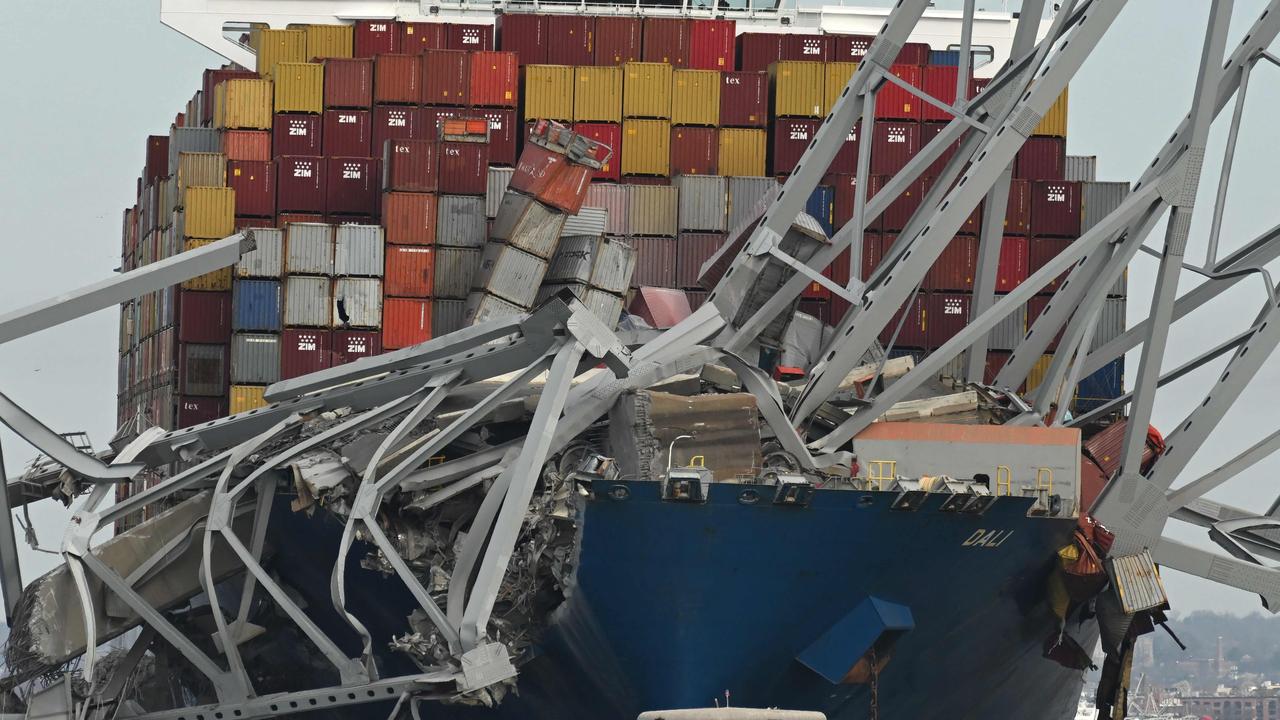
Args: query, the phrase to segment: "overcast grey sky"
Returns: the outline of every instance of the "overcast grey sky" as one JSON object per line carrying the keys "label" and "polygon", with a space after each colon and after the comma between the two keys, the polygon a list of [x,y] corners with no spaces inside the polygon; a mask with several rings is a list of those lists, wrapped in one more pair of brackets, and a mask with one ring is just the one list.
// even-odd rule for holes
{"label": "overcast grey sky", "polygon": [[[163,134],[198,85],[202,69],[220,62],[214,55],[158,23],[158,2],[129,0],[73,1],[7,3],[1,24],[6,42],[0,46],[0,66],[6,67],[4,111],[0,115],[0,215],[4,220],[4,261],[0,263],[0,307],[13,308],[100,279],[118,265],[121,211],[134,200],[134,181],[143,163],[143,140],[147,134]],[[1068,152],[1098,156],[1101,180],[1132,180],[1138,176],[1189,106],[1207,7],[1205,0],[1130,0],[1117,25],[1072,84]],[[111,309],[0,347],[0,389],[58,431],[85,430],[100,447],[113,433],[115,416],[117,315]],[[1280,109],[1274,90],[1277,69],[1266,67],[1255,73],[1224,230],[1224,251],[1229,251],[1280,220],[1274,174],[1276,146],[1271,119]],[[1253,396],[1246,398],[1189,472],[1210,470],[1274,428],[1278,373],[1272,361]],[[1166,368],[1188,359],[1216,341],[1243,329],[1258,307],[1257,285],[1246,284],[1213,312],[1200,311],[1189,326],[1174,333]],[[1259,608],[1257,597],[1170,572],[1165,575],[1177,612],[1214,608],[1247,613]],[[1210,497],[1264,510],[1280,491],[1275,460],[1263,464]],[[1187,378],[1156,407],[1156,424],[1166,430],[1199,401],[1215,367]],[[1210,151],[1189,259],[1201,259],[1224,130],[1218,127]],[[1131,271],[1130,322],[1145,316],[1151,294],[1154,263],[1141,256]],[[34,509],[42,545],[57,548],[66,511],[46,500]],[[16,475],[32,455],[30,448],[6,430],[0,430],[9,473]],[[1263,0],[1238,1],[1230,48],[1263,6]],[[51,567],[53,556],[24,553],[26,579]],[[1178,528],[1170,534],[1205,545],[1203,530]],[[980,0],[979,6],[999,11],[1006,3]],[[942,7],[960,8],[956,0],[937,3]],[[1130,357],[1130,379],[1137,363]]]}

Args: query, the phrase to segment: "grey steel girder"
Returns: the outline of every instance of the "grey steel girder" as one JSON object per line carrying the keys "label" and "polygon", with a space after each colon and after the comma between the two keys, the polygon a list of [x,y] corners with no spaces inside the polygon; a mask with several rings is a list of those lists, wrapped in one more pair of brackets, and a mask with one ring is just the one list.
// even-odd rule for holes
{"label": "grey steel girder", "polygon": [[0,392],[0,421],[37,449],[78,477],[96,483],[111,483],[134,478],[145,466],[140,463],[107,464],[95,457],[79,451],[64,438],[51,430],[5,395]]}
{"label": "grey steel girder", "polygon": [[[21,596],[23,587],[19,559],[13,525],[13,518],[9,501],[9,494],[5,491],[0,501],[0,596],[3,600],[5,618],[12,618],[14,610]],[[7,486],[7,476],[5,470],[3,449],[0,445],[0,482]]]}

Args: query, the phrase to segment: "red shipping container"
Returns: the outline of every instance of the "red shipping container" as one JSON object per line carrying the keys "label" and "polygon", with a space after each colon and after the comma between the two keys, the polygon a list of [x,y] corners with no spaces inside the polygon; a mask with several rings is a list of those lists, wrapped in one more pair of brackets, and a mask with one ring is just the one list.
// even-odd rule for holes
{"label": "red shipping container", "polygon": [[387,297],[400,297],[429,298],[433,293],[434,261],[434,250],[430,247],[407,245],[390,245],[386,249],[384,292]]}
{"label": "red shipping container", "polygon": [[426,193],[435,192],[438,188],[436,143],[429,140],[399,140],[387,143],[384,149],[382,189],[418,193]]}
{"label": "red shipping container", "polygon": [[[967,235],[975,235],[979,234],[984,203],[984,201],[979,201],[979,203],[965,220],[957,233]],[[921,192],[921,198],[931,190],[937,178],[931,177],[925,177],[922,183]]]}
{"label": "red shipping container", "polygon": [[324,60],[324,104],[326,108],[370,108],[373,103],[373,61],[369,59],[353,58],[354,59],[332,58]]}
{"label": "red shipping container", "polygon": [[1002,242],[999,258],[995,290],[1002,293],[1011,292],[1029,276],[1029,241],[1026,237],[1005,235]]}
{"label": "red shipping container", "polygon": [[977,267],[978,240],[974,237],[959,235],[951,240],[925,276],[922,289],[931,290],[973,292]]}
{"label": "red shipping container", "polygon": [[[822,184],[833,188],[833,229],[839,230],[852,219],[856,200],[856,192],[857,178],[855,174],[837,174],[829,173],[822,179]],[[866,230],[866,232],[878,232],[882,224],[881,218],[877,217]],[[877,182],[880,178],[873,176],[871,185],[868,191],[867,200],[869,201],[877,189]]]}
{"label": "red shipping container", "polygon": [[612,149],[613,153],[609,161],[604,164],[601,169],[593,174],[592,180],[620,180],[620,164],[622,137],[620,125],[612,123],[578,123],[573,126],[573,130],[584,137],[602,144]]}
{"label": "red shipping container", "polygon": [[968,324],[971,307],[972,295],[963,293],[929,293],[926,300],[925,318],[928,347],[933,348],[939,347],[959,333]]}
{"label": "red shipping container", "polygon": [[721,127],[760,128],[766,127],[768,122],[768,86],[767,73],[759,71],[734,71],[722,73],[721,92],[720,99]]}
{"label": "red shipping container", "polygon": [[489,164],[497,166],[514,166],[517,155],[517,144],[520,133],[520,126],[516,118],[515,110],[492,108],[488,109],[476,108],[473,114],[481,117],[489,122]]}
{"label": "red shipping container", "polygon": [[690,21],[691,25],[689,52],[689,68],[732,72],[736,67],[736,23],[731,20],[695,19]]}
{"label": "red shipping container", "polygon": [[178,291],[177,324],[178,342],[186,343],[224,344],[230,342],[231,330],[231,292],[209,292],[185,290],[181,289]]}
{"label": "red shipping container", "polygon": [[176,427],[180,429],[190,427],[217,420],[227,415],[227,404],[225,398],[220,398],[193,396],[177,396],[177,420]]}
{"label": "red shipping container", "polygon": [[685,288],[697,288],[699,275],[702,265],[713,256],[726,240],[726,233],[680,233],[676,245],[675,282],[676,287]]}
{"label": "red shipping container", "polygon": [[423,193],[387,192],[382,195],[382,223],[385,229],[385,239],[388,244],[419,245],[424,246],[433,245],[435,241],[437,212],[437,197],[432,194]]}
{"label": "red shipping container", "polygon": [[[917,121],[921,119],[922,107],[925,103],[903,88],[886,80],[876,96],[875,118]],[[896,64],[891,67],[891,73],[913,87],[920,88],[922,84],[922,67],[915,65],[904,65]]]}
{"label": "red shipping container", "polygon": [[[946,148],[938,159],[924,171],[923,176],[932,177],[940,176],[944,171],[948,162],[956,153],[960,146],[960,141],[956,141],[950,147]],[[942,131],[948,123],[930,122],[920,124],[920,144],[919,151],[922,152]]]}
{"label": "red shipping container", "polygon": [[1039,181],[1031,183],[1031,219],[1030,228],[1032,236],[1045,236],[1074,238],[1079,236],[1080,228],[1079,182],[1062,181]]}
{"label": "red shipping container", "polygon": [[451,23],[446,26],[446,45],[447,49],[459,51],[490,51],[494,49],[493,40],[493,26]]}
{"label": "red shipping container", "polygon": [[271,161],[229,161],[227,168],[227,185],[235,191],[234,196],[235,216],[247,216],[270,217],[275,216],[277,191],[276,184],[276,175]]}
{"label": "red shipping container", "polygon": [[326,214],[365,215],[377,217],[379,212],[380,159],[365,157],[327,157],[326,162]]}
{"label": "red shipping container", "polygon": [[[927,348],[928,340],[926,332],[926,294],[918,293],[910,304],[899,308],[890,321],[880,332],[880,341],[888,347],[900,320],[902,325],[893,346],[897,348]],[[883,245],[886,254],[890,245],[886,241]],[[902,321],[905,307],[906,309],[906,320]]]}
{"label": "red shipping container", "polygon": [[281,213],[277,216],[276,227],[282,228],[291,223],[326,223],[326,215],[319,213],[294,213]]}
{"label": "red shipping container", "polygon": [[1032,180],[1063,180],[1065,171],[1065,139],[1054,137],[1033,137],[1027,139],[1016,155],[1014,171],[1014,177]]}
{"label": "red shipping container", "polygon": [[875,37],[868,35],[833,35],[832,40],[832,52],[830,62],[861,62]]}
{"label": "red shipping container", "polygon": [[322,330],[285,328],[282,332],[280,344],[280,356],[281,360],[280,379],[286,380],[329,368],[331,364],[331,332]]}
{"label": "red shipping container", "polygon": [[912,65],[923,66],[929,64],[929,60],[931,48],[927,43],[905,43],[895,60],[895,64]]}
{"label": "red shipping container", "polygon": [[918,152],[920,145],[920,127],[918,123],[904,122],[876,122],[873,129],[871,161],[871,173],[879,175],[893,176],[903,168]]}
{"label": "red shipping container", "polygon": [[865,282],[880,264],[884,254],[884,241],[880,233],[870,232],[865,232],[863,236],[863,247],[861,265],[862,269],[860,279]]}
{"label": "red shipping container", "polygon": [[780,60],[789,61],[806,61],[829,62],[833,43],[831,36],[816,34],[784,34],[782,42]]}
{"label": "red shipping container", "polygon": [[322,140],[323,156],[369,156],[372,152],[372,113],[367,110],[341,109],[325,110],[323,118]]}
{"label": "red shipping container", "polygon": [[419,55],[399,54],[382,54],[375,58],[374,103],[417,104],[423,103],[422,66]]}
{"label": "red shipping container", "polygon": [[1009,198],[1006,205],[1005,234],[1026,235],[1030,233],[1031,203],[1031,183],[1025,179],[1011,179]]}
{"label": "red shipping container", "polygon": [[682,18],[665,18],[649,17],[644,19],[643,42],[643,61],[648,62],[667,63],[677,68],[689,67],[690,29],[690,21]]}
{"label": "red shipping container", "polygon": [[399,26],[399,47],[397,52],[416,55],[427,49],[442,49],[446,47],[445,24],[430,22],[401,22]]}
{"label": "red shipping container", "polygon": [[546,15],[526,13],[504,13],[495,17],[495,30],[498,48],[503,51],[516,52],[519,66],[533,64],[547,64],[549,39],[548,30],[549,19]]}
{"label": "red shipping container", "polygon": [[[213,117],[215,89],[218,84],[231,79],[258,79],[259,75],[255,71],[226,68],[219,69],[205,69],[203,77],[203,99],[201,124],[207,127],[211,124]],[[166,138],[166,156],[163,176],[168,174],[167,163],[167,136]]]}
{"label": "red shipping container", "polygon": [[306,213],[323,213],[325,209],[326,195],[325,157],[293,156],[281,156],[275,161],[277,166],[277,210],[283,212]]}
{"label": "red shipping container", "polygon": [[374,331],[348,330],[335,330],[331,335],[331,353],[330,366],[336,366],[367,357],[378,355],[382,353],[382,337],[380,332]]}
{"label": "red shipping container", "polygon": [[[1044,295],[1037,295],[1029,299],[1026,305],[1027,309],[1027,329],[1029,334],[1035,321],[1042,314],[1049,304],[1052,298]],[[1067,325],[1064,323],[1047,346],[1045,351],[1050,353],[1055,352]]]}
{"label": "red shipping container", "polygon": [[487,144],[462,142],[444,142],[439,144],[439,192],[446,194],[475,195],[484,195],[487,190],[487,179],[489,147]]}
{"label": "red shipping container", "polygon": [[432,139],[434,135],[425,121],[423,109],[415,107],[377,105],[374,109],[372,119],[372,129],[371,156],[381,156],[385,150],[385,146],[388,140]]}
{"label": "red shipping container", "polygon": [[308,114],[275,114],[273,118],[273,124],[271,145],[276,155],[308,155],[313,156],[323,154],[322,143],[322,117]]}
{"label": "red shipping container", "polygon": [[596,17],[589,15],[550,15],[548,25],[549,37],[554,39],[547,47],[547,63],[559,65],[585,66],[594,64],[595,46],[595,31]]}
{"label": "red shipping container", "polygon": [[[1028,277],[1038,271],[1061,253],[1072,243],[1071,239],[1034,237],[1029,240],[1028,251]],[[1036,291],[1040,294],[1053,294],[1067,278],[1070,268],[1069,268]]]}
{"label": "red shipping container", "polygon": [[[954,105],[956,101],[956,90],[959,67],[947,66],[925,65],[921,71],[921,89],[930,96],[949,104]],[[927,121],[950,121],[955,116],[927,102],[919,101],[921,106],[921,119]]]}
{"label": "red shipping container", "polygon": [[855,174],[857,170],[857,163],[860,144],[859,137],[861,129],[860,124],[855,124],[850,130],[844,142],[829,166],[827,172],[832,173],[844,173]]}
{"label": "red shipping container", "polygon": [[[909,184],[901,194],[889,204],[888,208],[882,213],[880,225],[884,232],[898,232],[905,228],[910,219],[920,207],[923,195],[923,181],[918,180]],[[878,194],[883,186],[888,182],[889,178],[882,176],[874,176],[872,189]]]}
{"label": "red shipping container", "polygon": [[386,297],[383,303],[383,326],[382,341],[384,349],[391,350],[413,346],[431,339],[432,304],[430,300]]}
{"label": "red shipping container", "polygon": [[[270,161],[273,157],[272,152],[272,133],[264,130],[227,130],[222,133],[222,151],[228,160]],[[317,147],[315,155],[320,153]]]}
{"label": "red shipping container", "polygon": [[670,175],[675,176],[684,174],[695,175],[718,175],[718,128],[680,126],[672,129],[670,144]]}
{"label": "red shipping container", "polygon": [[430,105],[461,106],[468,104],[469,81],[469,53],[450,50],[427,50],[422,53],[423,104]]}
{"label": "red shipping container", "polygon": [[643,56],[642,33],[643,27],[641,18],[631,17],[608,17],[602,16],[596,18],[595,33],[595,51],[594,66],[616,66],[627,62],[640,61]]}
{"label": "red shipping container", "polygon": [[168,160],[169,137],[164,135],[148,136],[146,142],[145,167],[143,177],[145,183],[150,184],[169,175]]}
{"label": "red shipping container", "polygon": [[518,85],[519,73],[515,53],[492,51],[472,53],[470,60],[469,85],[469,100],[472,105],[478,107],[492,107],[515,108],[518,102]]}
{"label": "red shipping container", "polygon": [[999,372],[1012,356],[1012,353],[1008,351],[1000,351],[988,350],[987,355],[984,372],[984,383],[990,385],[994,384],[995,379]]}
{"label": "red shipping container", "polygon": [[376,55],[398,53],[400,33],[395,22],[390,20],[356,20],[354,30],[353,53],[356,58],[372,58]]}
{"label": "red shipping container", "polygon": [[805,118],[779,118],[775,120],[770,151],[771,175],[783,175],[791,173],[799,162],[821,124],[822,120]]}
{"label": "red shipping container", "polygon": [[743,33],[737,37],[737,56],[740,70],[747,71],[766,71],[770,65],[782,59],[784,41],[787,36],[780,33]]}

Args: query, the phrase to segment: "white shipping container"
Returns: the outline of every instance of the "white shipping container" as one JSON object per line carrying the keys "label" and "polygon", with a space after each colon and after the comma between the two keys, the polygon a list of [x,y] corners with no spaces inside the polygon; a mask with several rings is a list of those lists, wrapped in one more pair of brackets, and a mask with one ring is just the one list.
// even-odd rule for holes
{"label": "white shipping container", "polygon": [[631,279],[635,271],[637,260],[636,251],[630,241],[619,238],[604,238],[597,248],[597,254],[588,284],[601,290],[621,295],[630,287]]}
{"label": "white shipping container", "polygon": [[317,223],[289,223],[286,233],[286,255],[285,270],[286,274],[321,275],[332,276],[334,269],[334,229],[332,225]]}
{"label": "white shipping container", "polygon": [[[438,301],[442,299],[465,300],[469,293],[481,258],[482,250],[478,248],[457,248],[436,246],[435,251],[433,285],[432,296]],[[462,315],[459,310],[458,320],[460,324]]]}
{"label": "white shipping container", "polygon": [[382,326],[382,283],[380,279],[366,278],[339,278],[334,283],[332,320],[334,327],[343,327],[376,329]]}
{"label": "white shipping container", "polygon": [[663,186],[626,185],[630,197],[628,201],[628,235],[673,237],[677,234],[678,202],[679,194],[675,187]]}
{"label": "white shipping container", "polygon": [[526,308],[531,307],[547,271],[547,261],[505,243],[491,241],[486,245],[475,280],[475,289],[497,296],[515,305]]}
{"label": "white shipping container", "polygon": [[1016,348],[1024,339],[1027,331],[1027,315],[1026,306],[1023,305],[996,324],[989,334],[988,347],[992,350],[1010,351]]}
{"label": "white shipping container", "polygon": [[1092,182],[1096,181],[1097,156],[1092,156],[1065,155],[1064,180],[1070,182]]}
{"label": "white shipping container", "polygon": [[432,304],[432,331],[433,337],[438,337],[465,328],[466,300],[451,300],[433,299]]}
{"label": "white shipping container", "polygon": [[612,329],[616,327],[618,320],[623,309],[623,298],[619,296],[579,283],[573,284],[551,284],[543,286],[540,290],[535,304],[540,304],[553,297],[563,290],[567,290],[573,293],[590,312]]}
{"label": "white shipping container", "polygon": [[599,183],[593,183],[588,188],[584,202],[587,206],[604,208],[608,212],[608,217],[605,233],[610,235],[623,236],[628,234],[627,226],[629,219],[629,196],[626,185]]}
{"label": "white shipping container", "polygon": [[715,176],[683,175],[674,179],[673,184],[679,192],[679,206],[678,225],[680,230],[714,232],[722,232],[726,231],[727,215],[727,182],[725,177]]}
{"label": "white shipping container", "polygon": [[290,276],[285,279],[285,294],[284,325],[291,327],[329,327],[332,322],[332,281],[326,277],[302,276]]}
{"label": "white shipping container", "polygon": [[276,228],[256,228],[251,230],[256,247],[253,251],[243,254],[235,267],[236,276],[243,278],[280,278],[283,273],[283,259],[284,231]]}
{"label": "white shipping container", "polygon": [[383,227],[376,225],[343,224],[335,229],[335,249],[334,272],[337,276],[383,277],[384,272],[384,246]]}
{"label": "white shipping container", "polygon": [[499,297],[476,291],[469,296],[465,306],[463,322],[467,326],[508,317],[517,317],[526,313],[527,309],[511,303]]}
{"label": "white shipping container", "polygon": [[488,170],[486,196],[485,197],[486,217],[491,219],[497,216],[499,207],[511,181],[514,172],[514,168],[496,167],[490,167]]}
{"label": "white shipping container", "polygon": [[486,220],[484,214],[484,198],[469,196],[439,195],[437,207],[436,244],[440,246],[482,248],[486,239]]}
{"label": "white shipping container", "polygon": [[1126,326],[1127,305],[1126,298],[1109,298],[1104,301],[1097,320],[1090,346],[1090,352],[1096,351],[1104,345],[1124,333]]}
{"label": "white shipping container", "polygon": [[561,237],[578,236],[598,236],[606,234],[609,222],[609,213],[606,208],[590,207],[585,206],[580,209],[578,214],[568,217],[561,232]]}
{"label": "white shipping container", "polygon": [[757,177],[743,176],[741,177],[728,177],[727,182],[728,206],[727,229],[731,232],[754,219],[757,210],[766,196],[777,191],[781,187],[773,177]]}
{"label": "white shipping container", "polygon": [[497,217],[492,224],[491,237],[508,243],[544,260],[551,258],[554,253],[567,217],[564,213],[544,205],[531,198],[509,190],[504,197]]}

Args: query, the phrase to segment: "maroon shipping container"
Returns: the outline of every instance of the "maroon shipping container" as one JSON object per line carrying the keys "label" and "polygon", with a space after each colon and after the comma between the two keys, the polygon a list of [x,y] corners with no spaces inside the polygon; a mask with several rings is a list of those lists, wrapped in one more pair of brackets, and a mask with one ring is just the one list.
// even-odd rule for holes
{"label": "maroon shipping container", "polygon": [[326,186],[325,157],[293,156],[281,156],[275,161],[277,166],[276,180],[277,184],[277,210],[281,212],[308,213],[324,213],[326,198]]}
{"label": "maroon shipping container", "polygon": [[[218,84],[231,79],[258,79],[259,75],[255,71],[226,68],[219,69],[205,69],[203,77],[203,86],[202,125],[209,126],[213,118],[215,89]],[[167,174],[167,156],[166,159],[166,169],[164,174]]]}
{"label": "maroon shipping container", "polygon": [[1039,181],[1031,183],[1031,217],[1030,230],[1032,236],[1044,236],[1074,238],[1080,234],[1080,226],[1079,183],[1063,181]]}
{"label": "maroon shipping container", "polygon": [[[823,179],[821,184],[831,187],[833,191],[833,228],[839,230],[852,219],[856,200],[856,190],[857,178],[855,174],[847,173],[829,173]],[[866,230],[866,232],[879,232],[882,224],[881,218],[877,217]],[[871,187],[866,198],[870,200],[875,194],[877,177],[873,175]]]}
{"label": "maroon shipping container", "polygon": [[410,245],[389,245],[385,248],[386,256],[384,286],[384,294],[389,297],[403,297],[430,298],[434,292],[435,253],[434,248]]}
{"label": "maroon shipping container", "polygon": [[972,295],[965,293],[929,293],[926,300],[925,318],[928,344],[929,348],[937,348],[958,334],[968,323],[971,307]]}
{"label": "maroon shipping container", "polygon": [[227,292],[211,292],[184,290],[180,289],[178,297],[177,318],[178,342],[191,343],[221,344],[230,342],[231,329],[231,294]]}
{"label": "maroon shipping container", "polygon": [[430,22],[401,22],[399,26],[399,45],[398,52],[406,54],[420,54],[423,50],[434,49],[442,49],[446,47],[445,24]]}
{"label": "maroon shipping container", "polygon": [[147,138],[146,142],[145,167],[143,177],[145,183],[150,184],[169,175],[168,164],[168,157],[169,137],[165,135],[152,135]]}
{"label": "maroon shipping container", "polygon": [[978,241],[975,237],[959,235],[951,240],[927,273],[923,283],[923,289],[930,290],[969,292],[973,291],[977,266]]}
{"label": "maroon shipping container", "polygon": [[835,62],[861,62],[875,36],[863,35],[833,35],[832,40],[832,51],[830,61]]}
{"label": "maroon shipping container", "polygon": [[548,64],[549,20],[547,15],[524,13],[502,13],[495,18],[495,30],[497,46],[500,50],[517,53],[519,65],[540,64]]}
{"label": "maroon shipping container", "polygon": [[[822,273],[823,276],[842,286],[847,286],[850,278],[850,269],[851,255],[848,249],[844,249]],[[811,281],[802,292],[801,297],[811,299],[821,299],[829,302],[833,297],[832,291],[825,284],[815,281]],[[864,235],[864,245],[866,240]]]}
{"label": "maroon shipping container", "polygon": [[396,22],[389,20],[356,20],[354,30],[353,53],[356,58],[372,58],[376,55],[395,53],[399,52],[399,41],[400,35]]}
{"label": "maroon shipping container", "polygon": [[227,185],[234,190],[235,216],[274,217],[276,209],[276,175],[271,161],[228,161],[227,166]]}
{"label": "maroon shipping container", "polygon": [[[939,158],[924,171],[923,176],[934,177],[941,175],[945,169],[947,164],[956,153],[961,145],[958,140],[943,151]],[[920,124],[920,143],[919,152],[921,152],[947,127],[947,123],[931,122]]]}
{"label": "maroon shipping container", "polygon": [[[981,223],[984,201],[980,201],[957,231],[958,234],[971,235],[978,235],[981,228]],[[921,187],[921,200],[932,189],[933,185],[937,178],[931,177],[927,177],[923,179]]]}
{"label": "maroon shipping container", "polygon": [[700,270],[703,264],[714,255],[726,240],[726,233],[680,233],[676,245],[676,287],[685,288],[697,288]]}
{"label": "maroon shipping container", "polygon": [[974,78],[970,80],[970,88],[969,97],[974,98],[987,88],[991,81],[991,78]]}
{"label": "maroon shipping container", "polygon": [[415,105],[423,102],[422,65],[419,55],[399,54],[382,54],[375,57],[374,102],[389,104],[408,104]]}
{"label": "maroon shipping container", "polygon": [[856,123],[851,128],[844,143],[827,169],[828,173],[856,173],[860,142],[860,124]]}
{"label": "maroon shipping container", "polygon": [[228,160],[254,160],[269,161],[273,159],[272,148],[272,132],[264,130],[229,130],[222,133],[222,151]]}
{"label": "maroon shipping container", "polygon": [[721,127],[758,128],[766,128],[768,121],[768,84],[767,73],[762,71],[734,71],[722,73],[721,92],[720,99]]}
{"label": "maroon shipping container", "polygon": [[487,180],[489,148],[488,144],[461,142],[444,142],[439,144],[439,192],[446,194],[473,195],[484,195],[487,190]]}
{"label": "maroon shipping container", "polygon": [[493,51],[493,26],[451,23],[446,26],[446,45],[447,49],[458,51]]}
{"label": "maroon shipping container", "polygon": [[326,161],[326,214],[333,214],[378,216],[380,211],[380,177],[379,158],[361,157],[328,157]]}
{"label": "maroon shipping container", "polygon": [[[891,203],[881,216],[881,227],[884,232],[898,232],[905,228],[910,219],[920,207],[923,196],[923,181],[918,180],[909,184],[905,190],[895,199]],[[871,189],[877,193],[888,182],[889,178],[885,176],[873,176],[872,180],[873,184]]]}
{"label": "maroon shipping container", "polygon": [[643,26],[641,18],[632,17],[596,17],[595,32],[595,51],[594,66],[616,66],[627,62],[640,61],[643,56],[642,34]]}
{"label": "maroon shipping container", "polygon": [[381,333],[376,331],[342,330],[331,333],[331,366],[336,366],[363,358],[381,354],[382,348]]}
{"label": "maroon shipping container", "polygon": [[291,223],[325,223],[326,219],[325,215],[321,213],[310,213],[287,212],[278,214],[276,221],[276,227],[282,228]]}
{"label": "maroon shipping container", "polygon": [[1002,242],[999,258],[995,290],[999,292],[1010,292],[1027,279],[1029,272],[1029,241],[1027,237],[1004,235]]}
{"label": "maroon shipping container", "polygon": [[[1034,274],[1062,252],[1072,243],[1071,239],[1034,237],[1029,240],[1028,251],[1028,276]],[[1036,291],[1040,294],[1053,294],[1066,279],[1069,272],[1069,268]]]}
{"label": "maroon shipping container", "polygon": [[797,312],[803,313],[817,319],[825,325],[832,325],[830,304],[825,299],[803,298],[799,302],[797,308]]}
{"label": "maroon shipping container", "polygon": [[871,173],[879,175],[892,176],[902,169],[918,152],[920,145],[920,127],[918,123],[904,122],[876,122],[873,129],[871,161]]}
{"label": "maroon shipping container", "polygon": [[277,222],[275,217],[236,217],[234,221],[235,227],[238,231],[245,228],[273,228],[277,226]]}
{"label": "maroon shipping container", "polygon": [[929,60],[931,48],[927,43],[905,43],[895,60],[895,64],[924,66],[929,64]]}
{"label": "maroon shipping container", "polygon": [[332,58],[324,60],[324,104],[326,108],[370,108],[373,103],[373,61],[369,59],[359,59]]}
{"label": "maroon shipping container", "polygon": [[718,175],[718,128],[678,126],[671,130],[670,151],[670,175],[675,176],[684,174],[695,175]]}
{"label": "maroon shipping container", "polygon": [[[949,66],[925,65],[921,71],[921,88],[924,92],[937,99],[952,105],[956,102],[956,94],[957,82],[959,67]],[[921,101],[921,119],[925,121],[949,121],[953,118],[951,114],[929,103]]]}
{"label": "maroon shipping container", "polygon": [[[877,94],[875,113],[876,118],[917,121],[921,119],[922,106],[926,104],[906,90],[893,83],[886,81]],[[891,67],[891,73],[913,87],[920,88],[922,84],[922,68],[917,65],[908,65],[896,64]]]}
{"label": "maroon shipping container", "polygon": [[559,65],[584,66],[593,64],[595,51],[595,31],[596,17],[589,15],[551,15],[548,23],[549,37],[554,39],[547,47],[547,63]]}
{"label": "maroon shipping container", "polygon": [[[1053,298],[1043,295],[1038,295],[1029,299],[1026,305],[1027,309],[1027,329],[1029,334],[1035,321],[1044,311],[1050,303]],[[1065,330],[1065,325],[1061,327],[1047,346],[1045,351],[1050,353],[1055,352],[1058,344]]]}
{"label": "maroon shipping container", "polygon": [[1009,197],[1006,208],[1005,224],[1004,233],[1010,235],[1027,235],[1030,231],[1031,207],[1031,183],[1026,180],[1016,178],[1011,181]]}
{"label": "maroon shipping container", "polygon": [[709,292],[705,290],[686,290],[684,292],[688,303],[691,310],[696,310],[704,304],[709,299]]}
{"label": "maroon shipping container", "polygon": [[636,267],[631,281],[632,287],[657,287],[670,288],[675,286],[677,262],[677,238],[657,237],[637,237],[631,239],[636,251]]}
{"label": "maroon shipping container", "polygon": [[307,114],[277,114],[273,116],[272,145],[274,155],[322,155],[322,120],[319,116]]}
{"label": "maroon shipping container", "polygon": [[863,236],[862,269],[860,279],[866,281],[880,264],[884,254],[884,240],[879,233],[867,231]]}
{"label": "maroon shipping container", "polygon": [[399,106],[386,106],[380,105],[375,107],[372,118],[372,136],[371,149],[373,155],[381,155],[386,142],[391,140],[433,139],[434,135],[429,126],[424,120],[424,114],[422,108]]}
{"label": "maroon shipping container", "polygon": [[648,62],[668,63],[674,67],[680,68],[689,67],[690,29],[690,21],[682,18],[663,18],[649,17],[644,19],[643,42],[643,61]]}
{"label": "maroon shipping container", "polygon": [[[894,347],[903,348],[926,348],[928,344],[926,332],[926,297],[925,293],[919,293],[909,305],[905,304],[897,310],[888,324],[881,330],[880,339],[883,344],[888,345],[903,316],[905,307],[907,316],[898,334]],[[886,253],[889,247],[887,242],[883,245]]]}
{"label": "maroon shipping container", "polygon": [[519,71],[515,54],[507,52],[492,51],[471,53],[470,62],[468,96],[471,105],[479,107],[491,107],[514,108],[518,105]]}
{"label": "maroon shipping container", "polygon": [[286,328],[282,332],[280,346],[280,379],[285,380],[326,369],[331,366],[331,332],[323,330]]}
{"label": "maroon shipping container", "polygon": [[783,175],[791,173],[800,160],[822,122],[821,120],[808,118],[776,118],[770,144],[771,175]]}
{"label": "maroon shipping container", "polygon": [[731,20],[695,19],[691,21],[689,51],[689,68],[722,71],[733,71],[736,67],[736,22]]}
{"label": "maroon shipping container", "polygon": [[607,146],[613,150],[610,160],[602,166],[601,170],[594,172],[592,180],[620,180],[620,163],[622,139],[621,126],[613,123],[578,123],[573,126],[573,130],[584,137]]}
{"label": "maroon shipping container", "polygon": [[829,62],[833,43],[831,36],[816,34],[784,34],[782,42],[780,60],[789,61],[806,61]]}
{"label": "maroon shipping container", "polygon": [[425,193],[435,192],[438,188],[437,161],[437,150],[435,142],[430,140],[399,140],[389,142],[384,146],[382,190]]}
{"label": "maroon shipping container", "polygon": [[1063,180],[1065,169],[1065,139],[1054,137],[1033,137],[1027,139],[1016,155],[1014,173],[1014,177],[1030,180]]}
{"label": "maroon shipping container", "polygon": [[474,111],[468,108],[456,107],[447,107],[425,106],[422,110],[423,126],[426,130],[425,134],[431,139],[438,138],[438,123],[443,120],[471,117]]}
{"label": "maroon shipping container", "polygon": [[467,104],[470,80],[469,75],[469,53],[452,50],[427,50],[421,54],[422,61],[423,103],[427,105],[462,106]]}
{"label": "maroon shipping container", "polygon": [[369,110],[334,109],[325,111],[323,118],[322,142],[323,156],[370,156],[372,149],[372,114]]}
{"label": "maroon shipping container", "polygon": [[204,397],[196,396],[177,396],[177,420],[176,427],[180,429],[198,425],[219,419],[227,415],[227,403],[225,398]]}
{"label": "maroon shipping container", "polygon": [[511,166],[515,164],[517,155],[517,148],[520,132],[520,125],[517,120],[515,110],[495,108],[476,108],[472,114],[487,119],[489,126],[489,164],[497,166]]}
{"label": "maroon shipping container", "polygon": [[766,71],[770,65],[782,59],[784,41],[787,36],[780,33],[743,33],[737,37],[737,56],[740,70],[747,71]]}

